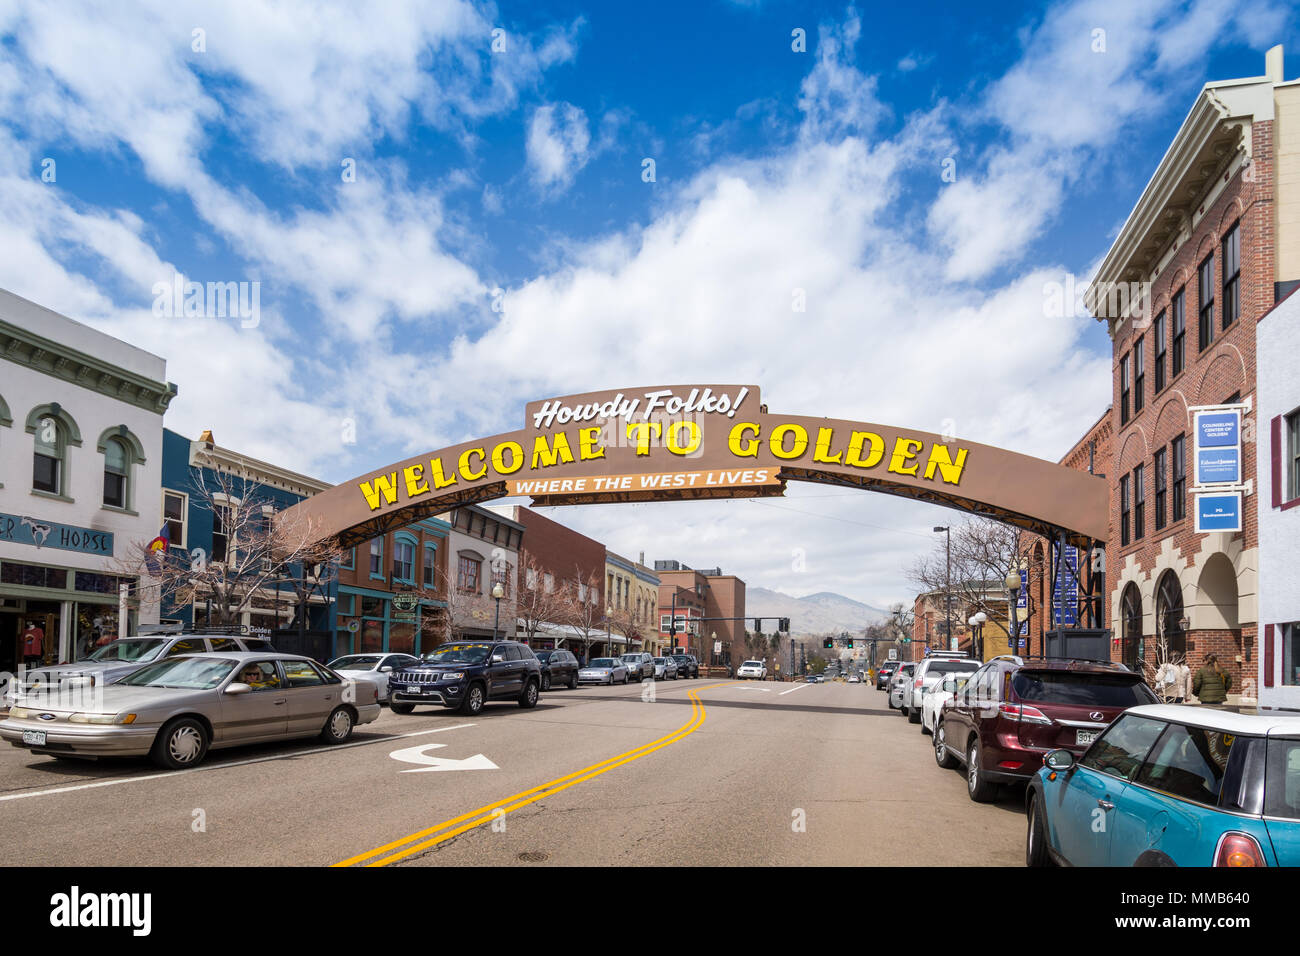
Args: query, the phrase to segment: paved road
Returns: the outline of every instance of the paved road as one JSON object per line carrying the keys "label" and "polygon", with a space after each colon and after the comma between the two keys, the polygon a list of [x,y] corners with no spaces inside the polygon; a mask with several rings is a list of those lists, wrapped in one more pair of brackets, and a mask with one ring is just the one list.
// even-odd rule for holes
{"label": "paved road", "polygon": [[[532,711],[493,703],[475,720],[437,709],[400,717],[386,711],[344,747],[325,747],[316,741],[219,751],[192,772],[163,773],[144,761],[85,764],[35,756],[11,747],[0,751],[0,825],[12,860],[80,865],[309,865],[644,864],[667,865],[1022,865],[1024,817],[1014,796],[986,806],[968,801],[961,772],[938,769],[925,736],[886,706],[884,694],[862,684],[789,684],[695,680],[656,684],[654,701],[643,701],[640,686],[552,691]],[[428,746],[427,758],[461,760],[481,756],[497,768],[425,771],[390,754]]]}

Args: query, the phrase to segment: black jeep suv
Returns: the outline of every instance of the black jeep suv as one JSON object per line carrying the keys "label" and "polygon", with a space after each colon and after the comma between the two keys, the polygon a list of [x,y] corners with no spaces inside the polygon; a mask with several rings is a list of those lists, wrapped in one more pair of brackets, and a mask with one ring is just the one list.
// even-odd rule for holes
{"label": "black jeep suv", "polygon": [[693,655],[677,653],[673,653],[672,657],[678,668],[678,676],[688,678],[699,678],[699,665],[697,660]]}
{"label": "black jeep suv", "polygon": [[417,704],[435,704],[457,709],[468,715],[477,715],[488,700],[515,699],[521,707],[530,708],[537,704],[542,681],[542,667],[529,646],[513,641],[464,641],[441,645],[421,659],[419,663],[389,674],[390,708],[396,714],[410,714]]}

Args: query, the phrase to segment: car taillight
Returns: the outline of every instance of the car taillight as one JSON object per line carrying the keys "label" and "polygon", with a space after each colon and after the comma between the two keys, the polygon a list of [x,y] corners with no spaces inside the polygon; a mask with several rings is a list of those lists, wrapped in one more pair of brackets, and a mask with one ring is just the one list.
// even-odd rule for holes
{"label": "car taillight", "polygon": [[1267,865],[1258,842],[1246,833],[1230,832],[1221,837],[1213,864],[1214,867],[1262,867]]}
{"label": "car taillight", "polygon": [[1049,725],[1053,723],[1052,719],[1036,708],[1026,705],[1021,705],[1004,703],[999,705],[999,713],[1010,720]]}
{"label": "car taillight", "polygon": [[914,682],[914,689],[922,687],[923,683],[923,679],[916,679]]}

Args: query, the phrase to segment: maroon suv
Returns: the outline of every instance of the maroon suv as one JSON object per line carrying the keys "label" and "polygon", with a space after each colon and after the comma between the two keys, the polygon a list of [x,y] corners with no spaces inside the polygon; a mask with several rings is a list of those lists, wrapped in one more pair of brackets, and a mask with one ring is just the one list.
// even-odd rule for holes
{"label": "maroon suv", "polygon": [[1140,676],[1117,664],[1074,660],[1025,660],[1005,655],[988,662],[973,674],[964,687],[944,705],[934,732],[935,757],[939,766],[946,769],[965,763],[969,796],[980,803],[992,799],[999,783],[1023,783],[1042,767],[1044,754],[1057,748],[1069,749],[1077,757],[1126,708],[1159,701]]}

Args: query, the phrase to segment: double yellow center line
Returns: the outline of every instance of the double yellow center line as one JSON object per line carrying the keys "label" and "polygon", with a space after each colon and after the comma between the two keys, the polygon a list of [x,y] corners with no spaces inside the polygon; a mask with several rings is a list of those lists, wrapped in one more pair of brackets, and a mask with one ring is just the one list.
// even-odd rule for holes
{"label": "double yellow center line", "polygon": [[650,743],[529,790],[519,793],[383,845],[372,850],[334,864],[339,867],[359,865],[384,866],[414,855],[492,821],[503,815],[555,794],[668,746],[690,735],[704,722],[706,715],[704,706],[697,695],[699,691],[726,684],[714,684],[689,690],[687,694],[692,703],[692,716],[688,722],[673,732]]}

